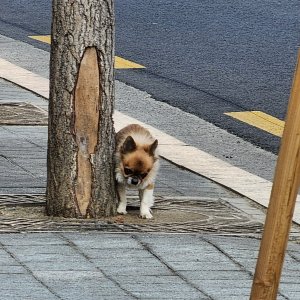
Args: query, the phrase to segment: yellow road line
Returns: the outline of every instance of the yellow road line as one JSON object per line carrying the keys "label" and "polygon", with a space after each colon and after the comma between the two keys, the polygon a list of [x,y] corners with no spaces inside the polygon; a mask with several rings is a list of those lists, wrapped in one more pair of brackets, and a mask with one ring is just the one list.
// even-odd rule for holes
{"label": "yellow road line", "polygon": [[49,35],[44,35],[40,36],[30,36],[28,37],[45,43],[51,44],[51,36]]}
{"label": "yellow road line", "polygon": [[128,69],[141,68],[145,68],[145,67],[139,64],[125,59],[118,56],[115,56],[115,68],[118,69]]}
{"label": "yellow road line", "polygon": [[[141,68],[145,68],[144,66],[117,56],[115,56],[115,68],[118,69],[126,69]],[[49,35],[43,35],[41,36],[28,36],[31,38],[39,41],[42,42],[50,44],[51,42],[51,36]]]}
{"label": "yellow road line", "polygon": [[281,137],[283,132],[285,122],[265,113],[260,111],[247,111],[243,112],[229,112],[224,114],[227,115],[238,120],[268,132],[274,135]]}

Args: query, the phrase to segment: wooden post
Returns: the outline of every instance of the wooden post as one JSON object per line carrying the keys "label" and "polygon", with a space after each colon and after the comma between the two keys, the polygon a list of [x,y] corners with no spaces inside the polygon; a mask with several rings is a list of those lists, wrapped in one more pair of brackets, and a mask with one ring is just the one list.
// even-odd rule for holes
{"label": "wooden post", "polygon": [[266,220],[254,277],[250,299],[254,300],[263,299],[265,300],[276,299],[285,252],[287,245],[295,204],[300,182],[300,65],[300,51],[299,51],[297,64],[287,112],[285,128],[283,134],[274,179]]}

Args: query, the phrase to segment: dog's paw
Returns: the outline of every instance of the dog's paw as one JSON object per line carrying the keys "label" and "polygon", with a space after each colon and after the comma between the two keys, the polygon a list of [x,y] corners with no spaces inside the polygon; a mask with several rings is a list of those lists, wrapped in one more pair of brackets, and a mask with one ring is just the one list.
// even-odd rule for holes
{"label": "dog's paw", "polygon": [[144,219],[149,219],[153,218],[152,214],[151,214],[150,210],[144,210],[146,211],[141,211],[140,213],[140,217]]}
{"label": "dog's paw", "polygon": [[117,209],[117,213],[120,214],[126,215],[127,214],[126,207],[127,206],[119,205]]}

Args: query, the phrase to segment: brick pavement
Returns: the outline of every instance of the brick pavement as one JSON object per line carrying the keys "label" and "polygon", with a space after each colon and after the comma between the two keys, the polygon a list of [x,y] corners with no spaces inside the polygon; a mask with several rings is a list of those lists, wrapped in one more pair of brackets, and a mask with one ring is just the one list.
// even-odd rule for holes
{"label": "brick pavement", "polygon": [[[251,238],[205,234],[118,234],[91,232],[80,233],[76,232],[68,233],[59,233],[0,234],[1,294],[2,299],[129,299],[248,299],[252,280],[253,269],[259,243],[257,239]],[[281,290],[277,299],[299,299],[300,295],[299,286],[299,247],[292,244],[287,254],[287,262],[283,272]]]}

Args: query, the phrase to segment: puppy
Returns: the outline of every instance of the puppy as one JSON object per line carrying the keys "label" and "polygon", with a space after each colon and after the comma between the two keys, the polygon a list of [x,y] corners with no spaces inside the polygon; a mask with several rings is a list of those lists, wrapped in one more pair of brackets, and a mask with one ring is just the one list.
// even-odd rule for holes
{"label": "puppy", "polygon": [[157,149],[158,143],[157,139],[154,139],[148,130],[141,126],[136,124],[131,124],[120,130],[116,135],[116,149],[115,158],[116,166],[115,170],[119,200],[117,211],[120,214],[127,214],[126,208],[127,204],[126,195],[126,188],[133,188],[139,190],[140,208],[140,214],[141,218],[152,219],[151,208],[154,203],[153,193],[155,180],[159,166],[159,158]]}

